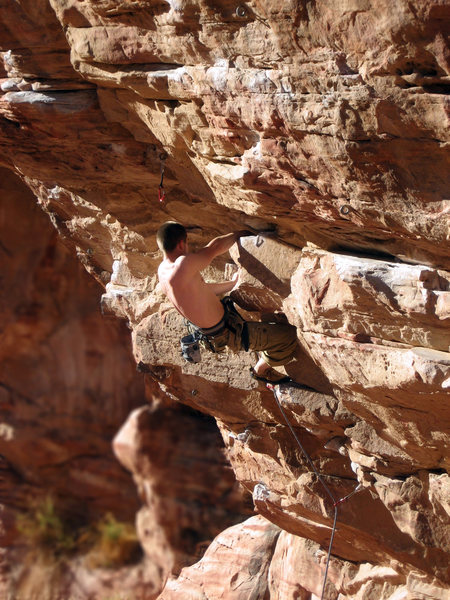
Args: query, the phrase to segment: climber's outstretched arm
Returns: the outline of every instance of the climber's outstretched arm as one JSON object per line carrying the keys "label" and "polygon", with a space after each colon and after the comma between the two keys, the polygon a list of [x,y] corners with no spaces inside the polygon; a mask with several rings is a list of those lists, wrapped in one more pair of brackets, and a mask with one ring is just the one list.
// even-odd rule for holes
{"label": "climber's outstretched arm", "polygon": [[185,261],[189,263],[189,268],[197,271],[201,271],[207,267],[212,261],[216,257],[228,251],[234,243],[238,241],[240,237],[254,235],[253,233],[247,230],[240,230],[240,231],[227,234],[217,237],[212,240],[203,248],[195,252],[189,254],[185,257]]}

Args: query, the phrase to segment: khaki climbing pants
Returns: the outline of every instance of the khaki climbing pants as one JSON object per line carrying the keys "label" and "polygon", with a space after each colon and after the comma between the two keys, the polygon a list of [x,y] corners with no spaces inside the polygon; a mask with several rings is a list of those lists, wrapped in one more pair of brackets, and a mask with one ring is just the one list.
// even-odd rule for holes
{"label": "khaki climbing pants", "polygon": [[229,347],[234,353],[243,350],[252,350],[260,352],[263,358],[270,366],[275,367],[284,365],[291,361],[297,347],[297,341],[296,328],[288,324],[257,322],[247,322],[236,312],[226,312],[225,319],[225,329],[216,335],[207,335],[207,341],[203,342],[204,346],[214,352],[220,353]]}

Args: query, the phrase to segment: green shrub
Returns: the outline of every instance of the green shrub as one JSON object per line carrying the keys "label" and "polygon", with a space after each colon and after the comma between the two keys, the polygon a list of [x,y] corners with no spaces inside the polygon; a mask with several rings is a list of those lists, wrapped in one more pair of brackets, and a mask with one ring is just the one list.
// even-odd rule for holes
{"label": "green shrub", "polygon": [[109,568],[135,563],[141,556],[141,547],[133,524],[118,521],[112,514],[108,513],[96,523],[84,527],[57,509],[55,501],[50,495],[33,502],[29,510],[17,516],[16,521],[17,529],[33,554],[40,553],[49,558],[59,559],[72,553],[85,554],[88,566],[92,568],[102,567]]}
{"label": "green shrub", "polygon": [[88,555],[88,563],[91,568],[102,567],[110,568],[122,565],[130,564],[137,561],[141,555],[141,549],[134,525],[118,521],[110,512],[96,524],[94,534],[94,543]]}
{"label": "green shrub", "polygon": [[69,552],[75,548],[76,544],[76,536],[75,532],[71,531],[69,525],[58,512],[56,508],[54,499],[50,496],[35,500],[29,510],[17,516],[16,523],[19,532],[28,544],[35,548],[39,548],[53,554],[61,554]]}

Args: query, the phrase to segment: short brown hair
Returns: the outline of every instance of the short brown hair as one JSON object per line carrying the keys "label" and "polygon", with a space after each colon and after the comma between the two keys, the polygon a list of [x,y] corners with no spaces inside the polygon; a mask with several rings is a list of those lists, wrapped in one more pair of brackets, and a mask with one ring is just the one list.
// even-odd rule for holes
{"label": "short brown hair", "polygon": [[187,232],[184,226],[179,223],[172,221],[168,221],[159,227],[157,234],[157,243],[160,250],[167,253],[173,251],[179,242],[187,240]]}

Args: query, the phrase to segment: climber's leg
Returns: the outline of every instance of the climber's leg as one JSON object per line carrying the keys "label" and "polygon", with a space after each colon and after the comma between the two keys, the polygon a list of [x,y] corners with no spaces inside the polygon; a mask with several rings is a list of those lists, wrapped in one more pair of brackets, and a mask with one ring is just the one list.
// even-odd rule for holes
{"label": "climber's leg", "polygon": [[297,341],[296,328],[290,325],[277,323],[251,322],[247,322],[248,332],[249,349],[259,351],[260,357],[253,370],[256,375],[260,376],[264,376],[272,369],[270,368],[284,365],[291,361],[297,347]]}

